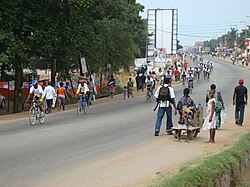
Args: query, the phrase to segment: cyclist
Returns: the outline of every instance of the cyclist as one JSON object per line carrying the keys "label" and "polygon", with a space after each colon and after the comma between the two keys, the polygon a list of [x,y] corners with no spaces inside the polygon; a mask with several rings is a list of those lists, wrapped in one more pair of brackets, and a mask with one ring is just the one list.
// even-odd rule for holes
{"label": "cyclist", "polygon": [[187,76],[188,86],[188,87],[191,91],[193,87],[194,74],[193,76],[193,74],[190,70]]}
{"label": "cyclist", "polygon": [[43,110],[42,103],[44,99],[44,93],[42,87],[39,85],[37,80],[33,80],[32,82],[32,86],[29,91],[29,96],[28,94],[27,102],[29,102],[33,94],[33,98],[39,108],[41,112],[45,112]]}
{"label": "cyclist", "polygon": [[153,80],[154,82],[153,78],[152,78],[148,75],[146,79],[146,80],[147,94],[149,92],[152,97],[153,94],[153,90],[154,84]]}
{"label": "cyclist", "polygon": [[184,68],[183,68],[181,73],[182,77],[182,83],[184,87],[186,79],[187,74]]}
{"label": "cyclist", "polygon": [[157,79],[155,71],[152,72],[153,84],[153,91],[155,88]]}
{"label": "cyclist", "polygon": [[83,105],[82,106],[83,101],[85,103],[87,103],[87,94],[89,90],[87,83],[82,79],[78,81],[80,82],[79,83],[78,88],[76,92],[77,95],[80,95],[80,103],[82,107]]}
{"label": "cyclist", "polygon": [[211,69],[207,67],[205,70],[207,78],[207,81],[209,81],[210,77]]}
{"label": "cyclist", "polygon": [[197,79],[197,83],[199,81],[200,77],[200,68],[198,67],[195,68],[195,74]]}

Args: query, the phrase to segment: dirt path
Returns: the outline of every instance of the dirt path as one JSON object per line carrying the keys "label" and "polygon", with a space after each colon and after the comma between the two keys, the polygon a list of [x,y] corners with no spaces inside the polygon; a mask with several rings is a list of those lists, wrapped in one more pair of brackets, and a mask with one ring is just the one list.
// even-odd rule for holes
{"label": "dirt path", "polygon": [[[152,179],[155,179],[163,174],[165,175],[169,175],[177,172],[180,165],[185,162],[209,155],[224,149],[224,147],[231,144],[238,139],[240,135],[250,132],[250,128],[248,124],[250,123],[250,117],[246,115],[244,126],[240,127],[234,124],[234,111],[233,107],[227,108],[228,119],[228,123],[223,125],[221,129],[216,132],[216,144],[208,144],[204,143],[208,138],[208,131],[203,131],[194,139],[188,144],[183,141],[180,143],[173,141],[175,140],[173,136],[164,135],[157,137],[152,137],[157,139],[153,144],[141,144],[134,148],[123,152],[116,156],[90,164],[84,167],[70,168],[70,174],[66,171],[59,171],[58,176],[52,179],[50,178],[46,181],[37,181],[37,184],[42,184],[45,186],[69,186],[84,186],[109,186],[145,186],[152,183]],[[250,108],[248,105],[246,109],[246,114]]]}

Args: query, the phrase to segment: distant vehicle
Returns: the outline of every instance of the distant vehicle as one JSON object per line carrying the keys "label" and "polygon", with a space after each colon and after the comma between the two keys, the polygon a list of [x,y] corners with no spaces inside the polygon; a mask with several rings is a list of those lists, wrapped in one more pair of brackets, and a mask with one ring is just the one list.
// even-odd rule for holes
{"label": "distant vehicle", "polygon": [[4,108],[5,106],[5,104],[6,100],[4,96],[0,94],[0,108]]}

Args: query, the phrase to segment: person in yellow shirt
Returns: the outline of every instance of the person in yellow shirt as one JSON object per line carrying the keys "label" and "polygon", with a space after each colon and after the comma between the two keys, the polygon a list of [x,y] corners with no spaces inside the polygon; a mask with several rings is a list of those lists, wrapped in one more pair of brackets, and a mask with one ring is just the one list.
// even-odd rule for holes
{"label": "person in yellow shirt", "polygon": [[76,92],[77,95],[80,95],[80,102],[81,106],[83,106],[82,103],[84,103],[82,102],[87,103],[87,94],[89,90],[87,83],[83,80],[79,80],[79,83],[78,88]]}

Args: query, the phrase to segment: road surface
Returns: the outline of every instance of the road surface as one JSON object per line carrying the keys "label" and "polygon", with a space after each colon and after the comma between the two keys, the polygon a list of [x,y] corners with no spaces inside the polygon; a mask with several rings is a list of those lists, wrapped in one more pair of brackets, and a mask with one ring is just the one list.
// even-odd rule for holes
{"label": "road surface", "polygon": [[[33,186],[119,186],[142,185],[153,177],[157,171],[166,172],[175,170],[179,163],[220,149],[227,142],[219,143],[233,137],[232,128],[239,128],[223,126],[221,130],[217,133],[215,146],[211,148],[203,143],[208,137],[207,132],[201,132],[196,139],[189,144],[183,143],[179,144],[174,142],[174,137],[165,135],[165,118],[159,137],[154,137],[154,126],[157,113],[152,111],[156,102],[148,103],[145,102],[145,96],[127,100],[121,100],[108,104],[102,104],[91,107],[88,114],[84,116],[78,117],[75,110],[52,114],[46,117],[46,124],[42,125],[30,126],[27,119],[16,120],[7,123],[3,122],[0,126],[0,186],[8,187],[15,186],[23,187]],[[237,85],[240,78],[244,78],[249,89],[250,82],[249,71],[246,69],[231,65],[214,59],[214,70],[210,82],[202,80],[195,84],[192,96],[195,102],[205,105],[205,94],[211,83],[215,83],[218,89],[222,92],[227,111],[231,120],[233,120],[232,96],[234,88]],[[174,87],[177,100],[181,97],[183,86],[179,85]],[[178,116],[174,116],[174,122],[176,123]],[[245,131],[239,130],[238,135]]]}

